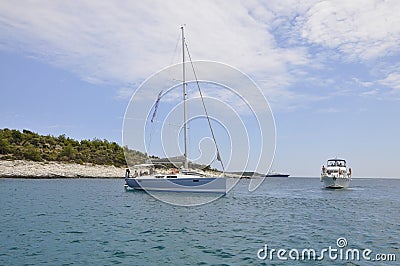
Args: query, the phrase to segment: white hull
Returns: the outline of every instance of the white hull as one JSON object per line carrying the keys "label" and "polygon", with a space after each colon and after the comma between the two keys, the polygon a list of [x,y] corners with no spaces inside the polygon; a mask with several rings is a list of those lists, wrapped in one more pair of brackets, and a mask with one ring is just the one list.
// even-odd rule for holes
{"label": "white hull", "polygon": [[226,194],[226,178],[220,177],[193,177],[171,178],[153,178],[127,178],[125,179],[128,186],[134,189],[139,190],[151,191],[166,192],[192,192],[211,193],[215,193]]}
{"label": "white hull", "polygon": [[325,189],[326,188],[338,189],[343,188],[348,188],[349,184],[351,179],[348,177],[340,177],[326,176],[322,176],[321,179],[322,182],[324,182]]}
{"label": "white hull", "polygon": [[331,159],[327,161],[327,167],[323,166],[321,174],[321,182],[325,182],[324,183],[325,188],[339,189],[348,187],[351,179],[352,172],[351,168],[347,169],[346,164],[346,160],[340,159],[334,158],[336,159]]}

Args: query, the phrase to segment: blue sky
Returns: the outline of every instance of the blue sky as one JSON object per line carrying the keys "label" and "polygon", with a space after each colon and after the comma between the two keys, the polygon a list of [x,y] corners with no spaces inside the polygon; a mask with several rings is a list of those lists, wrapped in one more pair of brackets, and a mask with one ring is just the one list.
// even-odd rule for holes
{"label": "blue sky", "polygon": [[228,1],[178,1],[156,1],[152,2],[126,1],[86,1],[74,2],[56,1],[24,2],[1,1],[0,6],[0,71],[1,83],[0,127],[22,129],[26,128],[44,134],[64,134],[77,139],[104,138],[121,143],[122,122],[126,107],[133,92],[147,77],[170,64],[180,62],[180,53],[176,49],[180,24],[186,24],[186,35],[193,59],[218,61],[231,65],[247,74],[257,83],[270,103],[275,118],[277,143],[273,169],[303,176],[316,176],[327,158],[338,156],[347,159],[352,167],[355,176],[375,176],[400,177],[397,162],[400,157],[399,125],[400,101],[400,1],[354,1]]}

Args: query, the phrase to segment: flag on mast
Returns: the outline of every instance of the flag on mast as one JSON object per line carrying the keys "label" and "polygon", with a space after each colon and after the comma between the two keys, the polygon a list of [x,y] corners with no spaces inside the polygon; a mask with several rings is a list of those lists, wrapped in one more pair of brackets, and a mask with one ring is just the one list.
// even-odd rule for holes
{"label": "flag on mast", "polygon": [[151,119],[151,123],[153,123],[154,117],[155,119],[156,114],[159,104],[159,102],[161,98],[163,90],[161,90],[158,95],[157,99],[155,103],[154,111]]}
{"label": "flag on mast", "polygon": [[222,162],[219,152],[217,152],[217,160]]}

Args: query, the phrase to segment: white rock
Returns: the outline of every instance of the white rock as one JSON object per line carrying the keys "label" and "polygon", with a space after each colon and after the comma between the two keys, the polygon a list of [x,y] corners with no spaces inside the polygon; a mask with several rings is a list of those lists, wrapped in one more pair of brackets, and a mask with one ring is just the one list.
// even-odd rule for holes
{"label": "white rock", "polygon": [[51,162],[37,162],[21,160],[8,161],[6,160],[0,160],[0,177],[35,177],[39,178],[54,177],[77,177],[110,178],[123,178],[125,174],[125,168],[119,168],[114,166],[110,166],[86,164],[81,165],[73,163]]}

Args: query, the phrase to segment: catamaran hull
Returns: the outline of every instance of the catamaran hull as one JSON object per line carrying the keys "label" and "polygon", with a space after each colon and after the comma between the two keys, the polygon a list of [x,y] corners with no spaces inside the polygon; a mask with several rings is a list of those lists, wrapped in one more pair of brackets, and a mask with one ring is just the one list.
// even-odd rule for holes
{"label": "catamaran hull", "polygon": [[350,182],[350,178],[335,177],[323,176],[321,178],[324,183],[325,188],[338,189],[344,188],[348,188]]}
{"label": "catamaran hull", "polygon": [[212,178],[177,178],[167,179],[163,178],[157,179],[158,178],[150,179],[126,178],[125,180],[128,187],[138,190],[154,191],[163,192],[190,192],[213,193],[217,193],[226,194],[226,178]]}

